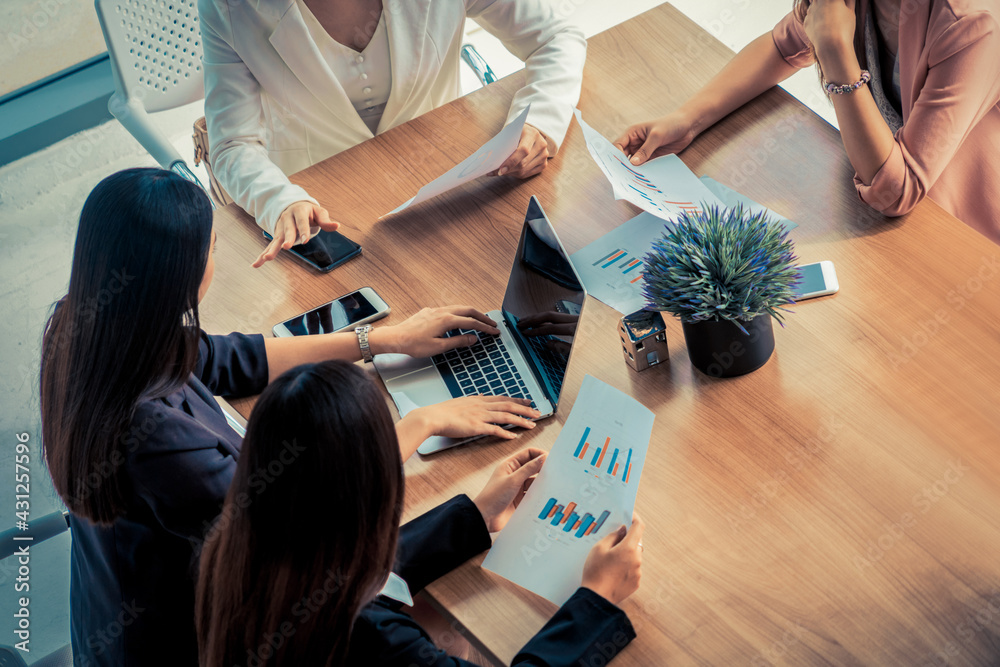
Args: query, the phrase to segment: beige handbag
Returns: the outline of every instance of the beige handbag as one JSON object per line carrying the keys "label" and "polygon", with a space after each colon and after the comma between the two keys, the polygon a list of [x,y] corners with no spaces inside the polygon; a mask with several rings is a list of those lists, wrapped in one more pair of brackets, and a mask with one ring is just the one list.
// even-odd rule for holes
{"label": "beige handbag", "polygon": [[217,179],[212,168],[209,153],[209,143],[206,119],[202,117],[194,121],[193,130],[194,156],[194,164],[196,168],[201,162],[205,162],[205,167],[209,177],[211,196],[218,206],[226,206],[234,201],[223,188]]}

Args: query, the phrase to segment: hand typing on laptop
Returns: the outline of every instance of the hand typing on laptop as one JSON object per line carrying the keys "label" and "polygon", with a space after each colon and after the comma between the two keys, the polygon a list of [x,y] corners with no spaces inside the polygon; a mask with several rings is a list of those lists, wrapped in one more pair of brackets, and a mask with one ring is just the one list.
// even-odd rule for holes
{"label": "hand typing on laptop", "polygon": [[409,332],[421,340],[389,332],[390,341],[395,335],[398,354],[376,355],[375,366],[401,415],[445,417],[450,420],[446,428],[438,421],[434,437],[429,437],[417,450],[425,455],[460,444],[481,435],[494,434],[507,439],[514,436],[496,425],[529,427],[524,419],[537,420],[554,414],[566,373],[586,294],[567,253],[536,197],[530,199],[501,307],[484,314],[468,307],[424,310],[399,327],[410,326]]}
{"label": "hand typing on laptop", "polygon": [[[477,342],[477,337],[472,331],[478,331],[489,334],[498,334],[497,323],[482,312],[468,306],[446,306],[448,307],[425,308],[398,325],[382,327],[373,330],[370,335],[372,354],[397,353],[406,354],[413,357],[428,357],[461,347],[466,347]],[[458,329],[472,330],[466,335],[446,337],[447,332]]]}
{"label": "hand typing on laptop", "polygon": [[[461,439],[489,435],[512,439],[518,436],[500,425],[512,425],[530,429],[541,413],[531,405],[531,400],[502,396],[472,395],[414,409],[406,413],[397,425],[397,434],[404,460],[425,440],[433,436]],[[480,342],[476,331],[490,338],[499,333],[496,322],[485,314],[469,306],[448,306],[433,308],[425,308],[398,325],[374,328],[370,334],[370,344],[374,355],[397,353],[419,358],[445,354]]]}
{"label": "hand typing on laptop", "polygon": [[514,439],[518,435],[502,426],[508,425],[531,429],[535,427],[535,422],[530,420],[540,418],[541,413],[530,405],[530,400],[512,398],[504,396],[469,396],[415,409],[410,412],[397,430],[401,441],[413,442],[413,450],[429,437],[435,435],[451,438],[461,439],[489,435],[493,435],[505,439]]}

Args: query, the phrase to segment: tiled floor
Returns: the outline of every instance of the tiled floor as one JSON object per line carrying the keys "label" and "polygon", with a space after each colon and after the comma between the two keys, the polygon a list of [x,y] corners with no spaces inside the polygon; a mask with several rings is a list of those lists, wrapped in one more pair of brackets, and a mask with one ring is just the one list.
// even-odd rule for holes
{"label": "tiled floor", "polygon": [[[61,507],[49,483],[38,451],[39,423],[37,376],[40,336],[52,303],[63,295],[67,283],[77,218],[86,195],[105,175],[130,166],[154,165],[152,160],[115,121],[74,136],[0,169],[0,341],[0,422],[4,441],[3,452],[11,452],[14,432],[28,431],[33,439],[32,516],[38,517]],[[68,641],[68,533],[32,549],[32,653],[27,657],[29,664]],[[675,0],[674,4],[732,49],[739,49],[754,38],[770,29],[791,6],[788,0],[736,0]],[[591,36],[660,3],[654,0],[552,0]],[[187,107],[156,115],[155,119],[190,163],[191,157],[190,123],[202,114],[200,102]],[[522,65],[482,29],[470,25],[469,37],[501,77]],[[827,102],[819,92],[813,71],[799,72],[785,87],[828,120],[833,118]],[[9,558],[0,565],[0,643],[9,641],[15,595],[9,594],[16,571]],[[13,525],[12,502],[0,502],[0,529]],[[0,464],[6,487],[12,477],[11,465]],[[470,86],[476,85],[471,73],[466,75]]]}

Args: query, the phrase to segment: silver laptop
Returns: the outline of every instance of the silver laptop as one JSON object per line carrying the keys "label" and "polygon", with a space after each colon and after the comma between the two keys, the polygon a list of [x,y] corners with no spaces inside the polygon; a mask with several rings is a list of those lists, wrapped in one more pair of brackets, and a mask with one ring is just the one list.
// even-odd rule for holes
{"label": "silver laptop", "polygon": [[[582,312],[586,294],[578,274],[536,198],[531,197],[501,309],[487,313],[498,324],[499,336],[464,330],[451,331],[448,335],[477,334],[478,343],[429,358],[417,358],[396,354],[377,355],[374,363],[402,417],[415,408],[469,395],[500,395],[530,399],[543,418],[554,415],[571,354],[578,322]],[[458,445],[473,439],[454,439],[436,436],[425,441],[417,451],[425,455]]]}

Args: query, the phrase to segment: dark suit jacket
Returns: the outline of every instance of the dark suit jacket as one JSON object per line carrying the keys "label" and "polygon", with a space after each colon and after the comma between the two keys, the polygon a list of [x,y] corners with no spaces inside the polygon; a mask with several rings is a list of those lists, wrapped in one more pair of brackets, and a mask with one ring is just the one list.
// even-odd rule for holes
{"label": "dark suit jacket", "polygon": [[185,385],[169,396],[142,401],[137,407],[126,443],[127,453],[123,471],[127,486],[127,515],[108,526],[98,526],[71,515],[71,634],[76,667],[96,665],[120,666],[197,665],[197,652],[193,616],[197,552],[207,528],[218,514],[233,477],[242,438],[233,431],[212,395],[233,396],[258,394],[267,385],[268,371],[262,335],[208,336],[202,332],[198,364]]}
{"label": "dark suit jacket", "polygon": [[[557,667],[561,666],[604,665],[636,636],[631,624],[622,610],[591,590],[581,587],[522,649],[514,659],[512,665]],[[401,527],[395,572],[405,580],[414,594],[492,544],[480,511],[467,496],[461,495]],[[402,604],[380,596],[364,609],[355,625],[349,650],[348,665],[363,667],[472,667],[472,663],[452,657],[437,648],[418,624],[401,610]]]}

